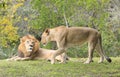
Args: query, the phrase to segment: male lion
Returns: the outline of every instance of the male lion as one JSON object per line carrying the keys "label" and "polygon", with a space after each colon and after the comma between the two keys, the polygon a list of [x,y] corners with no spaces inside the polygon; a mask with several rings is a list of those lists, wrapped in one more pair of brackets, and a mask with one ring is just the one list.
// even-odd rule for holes
{"label": "male lion", "polygon": [[[57,52],[54,50],[49,50],[41,48],[39,48],[39,42],[34,36],[30,35],[27,35],[23,37],[20,39],[20,45],[18,47],[18,56],[15,56],[9,59],[6,60],[16,60],[14,61],[25,60],[38,59],[42,59],[51,60],[51,56],[55,53]],[[56,57],[56,60],[62,61],[63,59],[62,55],[60,55]]]}
{"label": "male lion", "polygon": [[[95,48],[99,54],[100,58],[100,59],[99,63],[103,62],[104,58],[109,62],[111,62],[111,59],[105,55],[105,54],[102,48],[101,38],[101,34],[95,29],[90,28],[86,27],[68,27],[68,28],[64,26],[58,26],[60,27],[56,27],[51,29],[46,29],[42,34],[41,38],[41,42],[44,46],[45,45],[50,41],[56,41],[58,48],[57,52],[53,54],[55,55],[52,56],[52,63],[53,65],[55,61],[54,61],[56,56],[66,52],[66,49],[72,45],[80,45],[86,42],[88,43],[88,58],[86,62],[84,63],[89,63],[93,61],[92,59],[93,55],[93,52]],[[65,58],[64,61],[65,63]]]}

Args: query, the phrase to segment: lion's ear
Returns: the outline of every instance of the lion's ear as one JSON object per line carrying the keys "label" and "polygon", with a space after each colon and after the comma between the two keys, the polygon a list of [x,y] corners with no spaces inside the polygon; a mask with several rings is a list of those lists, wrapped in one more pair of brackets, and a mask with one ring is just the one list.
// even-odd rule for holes
{"label": "lion's ear", "polygon": [[45,32],[46,33],[49,35],[50,31],[50,29],[46,29]]}
{"label": "lion's ear", "polygon": [[20,38],[20,43],[24,42],[24,39],[22,38]]}

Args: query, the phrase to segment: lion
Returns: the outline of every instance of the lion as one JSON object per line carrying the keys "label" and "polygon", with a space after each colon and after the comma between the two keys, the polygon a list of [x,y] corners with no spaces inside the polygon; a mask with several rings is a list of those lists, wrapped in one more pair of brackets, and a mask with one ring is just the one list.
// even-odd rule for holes
{"label": "lion", "polygon": [[[40,59],[51,60],[51,56],[55,53],[56,53],[56,50],[50,50],[42,48],[39,47],[39,42],[34,36],[30,35],[27,35],[23,37],[20,39],[20,45],[18,47],[18,55],[13,57],[9,59],[6,60],[11,60],[20,61],[27,60]],[[62,55],[60,55],[55,58],[55,59],[59,61],[62,61],[63,59]],[[68,59],[67,57],[66,59]]]}
{"label": "lion", "polygon": [[[52,56],[52,62],[50,63],[54,64],[55,62],[55,57],[62,54],[63,53],[65,54],[66,53],[66,49],[72,46],[77,45],[81,45],[85,43],[86,41],[88,44],[88,59],[86,60],[87,61],[83,63],[87,64],[93,62],[92,57],[93,59],[93,53],[94,49],[96,49],[100,57],[100,59],[99,63],[102,63],[104,60],[104,58],[109,62],[113,61],[107,56],[106,57],[104,50],[103,52],[102,44],[101,35],[98,30],[92,28],[86,27],[71,27],[60,26],[53,28],[49,28],[44,31],[41,36],[41,42],[44,46],[45,45],[49,42],[51,41],[55,41],[57,44],[57,48],[58,46],[57,52],[53,54],[55,55]],[[66,62],[65,58],[63,62]]]}

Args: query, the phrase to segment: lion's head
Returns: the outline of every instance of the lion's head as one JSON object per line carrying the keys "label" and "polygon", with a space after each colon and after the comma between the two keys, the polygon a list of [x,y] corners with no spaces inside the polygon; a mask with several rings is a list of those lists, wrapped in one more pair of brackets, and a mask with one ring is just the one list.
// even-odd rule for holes
{"label": "lion's head", "polygon": [[56,30],[47,29],[42,33],[41,38],[41,43],[45,46],[48,42],[53,41],[55,41],[54,35],[58,35],[54,33],[56,33]]}
{"label": "lion's head", "polygon": [[41,42],[44,46],[45,45],[50,41],[53,41],[60,40],[60,37],[61,39],[66,31],[66,27],[64,26],[58,26],[60,27],[46,29],[45,30],[42,34],[41,37]]}
{"label": "lion's head", "polygon": [[[41,37],[42,38],[41,41],[42,44],[45,45],[49,42],[50,38],[49,34],[50,35],[49,31],[50,33],[49,29],[46,29],[43,33]],[[43,39],[44,38],[46,39]]]}
{"label": "lion's head", "polygon": [[20,40],[20,44],[18,48],[18,51],[23,53],[25,57],[26,56],[30,56],[30,54],[36,52],[38,49],[39,51],[39,42],[34,36],[30,35],[25,35],[27,36],[23,36]]}

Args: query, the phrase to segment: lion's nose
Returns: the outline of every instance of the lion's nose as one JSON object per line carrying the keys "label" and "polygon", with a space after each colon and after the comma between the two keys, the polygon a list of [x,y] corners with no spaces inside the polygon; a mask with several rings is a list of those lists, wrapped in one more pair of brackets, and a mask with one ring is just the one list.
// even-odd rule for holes
{"label": "lion's nose", "polygon": [[33,45],[30,45],[30,47],[33,47]]}

